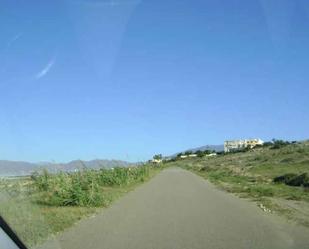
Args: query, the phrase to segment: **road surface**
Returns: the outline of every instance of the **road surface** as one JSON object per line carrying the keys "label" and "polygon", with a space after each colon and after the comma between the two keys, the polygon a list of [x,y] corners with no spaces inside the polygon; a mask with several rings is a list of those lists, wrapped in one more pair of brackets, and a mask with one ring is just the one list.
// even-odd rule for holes
{"label": "road surface", "polygon": [[237,197],[231,194],[219,190],[207,181],[192,173],[178,168],[169,168],[160,173],[150,181],[142,185],[119,200],[114,205],[95,216],[82,221],[72,228],[46,243],[42,248],[47,249],[158,249],[252,249],[283,249],[288,248],[309,249],[309,229],[288,224],[281,218],[263,211],[254,203]]}

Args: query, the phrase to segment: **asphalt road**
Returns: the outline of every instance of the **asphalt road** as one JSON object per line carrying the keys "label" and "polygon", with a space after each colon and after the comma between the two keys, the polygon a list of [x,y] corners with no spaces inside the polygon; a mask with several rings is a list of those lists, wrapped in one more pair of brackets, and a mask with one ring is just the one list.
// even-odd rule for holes
{"label": "asphalt road", "polygon": [[279,249],[292,248],[303,249],[309,249],[309,229],[290,224],[275,215],[264,212],[254,203],[237,197],[232,194],[226,193],[218,189],[203,179],[187,171],[176,168],[171,168],[163,171],[150,181],[139,187],[122,198],[109,208],[94,217],[83,220],[74,227],[46,243],[42,248],[81,249],[235,249]]}

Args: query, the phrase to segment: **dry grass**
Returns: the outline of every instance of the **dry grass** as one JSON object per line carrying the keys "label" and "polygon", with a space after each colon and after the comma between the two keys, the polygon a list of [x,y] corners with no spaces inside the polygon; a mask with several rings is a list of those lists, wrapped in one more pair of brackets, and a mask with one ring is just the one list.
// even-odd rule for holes
{"label": "dry grass", "polygon": [[[293,174],[300,175],[305,173],[309,174],[309,141],[293,144],[274,149],[267,147],[257,148],[253,150],[246,152],[218,155],[217,157],[207,158],[195,158],[180,160],[170,163],[172,165],[182,167],[196,173],[209,180],[226,191],[235,193],[241,197],[249,198],[256,201],[271,210],[282,214],[290,219],[294,219],[303,224],[309,224],[309,217],[300,215],[301,209],[295,210],[286,205],[290,201],[296,201],[300,203],[309,203],[309,188],[289,186],[284,184],[277,184],[273,182],[273,178],[287,174]],[[285,202],[273,201],[280,199],[285,200]],[[298,219],[299,215],[305,220]],[[305,205],[298,205],[301,207]]]}
{"label": "dry grass", "polygon": [[[120,169],[112,172],[107,170],[97,171],[88,171],[71,174],[65,174],[65,173],[54,175],[49,174],[37,176],[37,179],[24,178],[12,180],[0,180],[0,213],[9,223],[21,238],[30,248],[41,243],[54,234],[56,234],[73,225],[81,219],[101,211],[127,192],[132,190],[137,186],[152,177],[162,169],[162,167],[154,167],[146,165],[145,168],[131,169],[129,174],[127,169]],[[94,190],[91,186],[95,180],[98,186],[94,196],[98,196],[98,200],[91,202],[87,194]],[[58,190],[64,195],[59,195]]]}

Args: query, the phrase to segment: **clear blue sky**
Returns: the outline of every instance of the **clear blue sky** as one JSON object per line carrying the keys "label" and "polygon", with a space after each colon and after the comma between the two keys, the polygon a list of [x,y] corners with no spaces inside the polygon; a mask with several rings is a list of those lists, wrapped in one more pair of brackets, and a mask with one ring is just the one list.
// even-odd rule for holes
{"label": "clear blue sky", "polygon": [[170,154],[189,148],[209,144],[222,144],[225,139],[257,137],[267,140],[274,138],[297,140],[309,138],[309,2],[305,0],[249,0],[155,0],[66,0],[40,1],[2,0],[0,4],[0,159],[38,161],[52,161],[63,162],[75,159],[113,158],[134,161],[148,159],[155,153]]}

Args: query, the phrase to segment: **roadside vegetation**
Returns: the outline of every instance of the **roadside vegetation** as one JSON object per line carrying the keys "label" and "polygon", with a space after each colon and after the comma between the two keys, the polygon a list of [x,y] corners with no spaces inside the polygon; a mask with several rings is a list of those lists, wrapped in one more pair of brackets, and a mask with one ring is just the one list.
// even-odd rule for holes
{"label": "roadside vegetation", "polygon": [[248,198],[257,202],[264,211],[280,213],[293,220],[304,225],[309,226],[309,141],[299,142],[289,142],[281,140],[273,140],[273,142],[267,143],[263,146],[258,146],[253,149],[230,153],[220,153],[216,156],[212,157],[203,157],[180,159],[168,164],[178,166],[190,170],[207,179],[226,191],[234,193],[241,197]]}
{"label": "roadside vegetation", "polygon": [[92,215],[109,205],[118,198],[153,176],[163,168],[162,164],[158,165],[145,164],[140,166],[133,167],[95,170],[85,169],[75,172],[68,173],[64,172],[60,172],[56,174],[52,174],[46,171],[36,173],[31,176],[17,179],[4,179],[0,180],[0,214],[4,216],[24,242],[30,247],[35,245],[41,243],[53,234],[60,232],[76,223],[79,220],[86,216]]}

